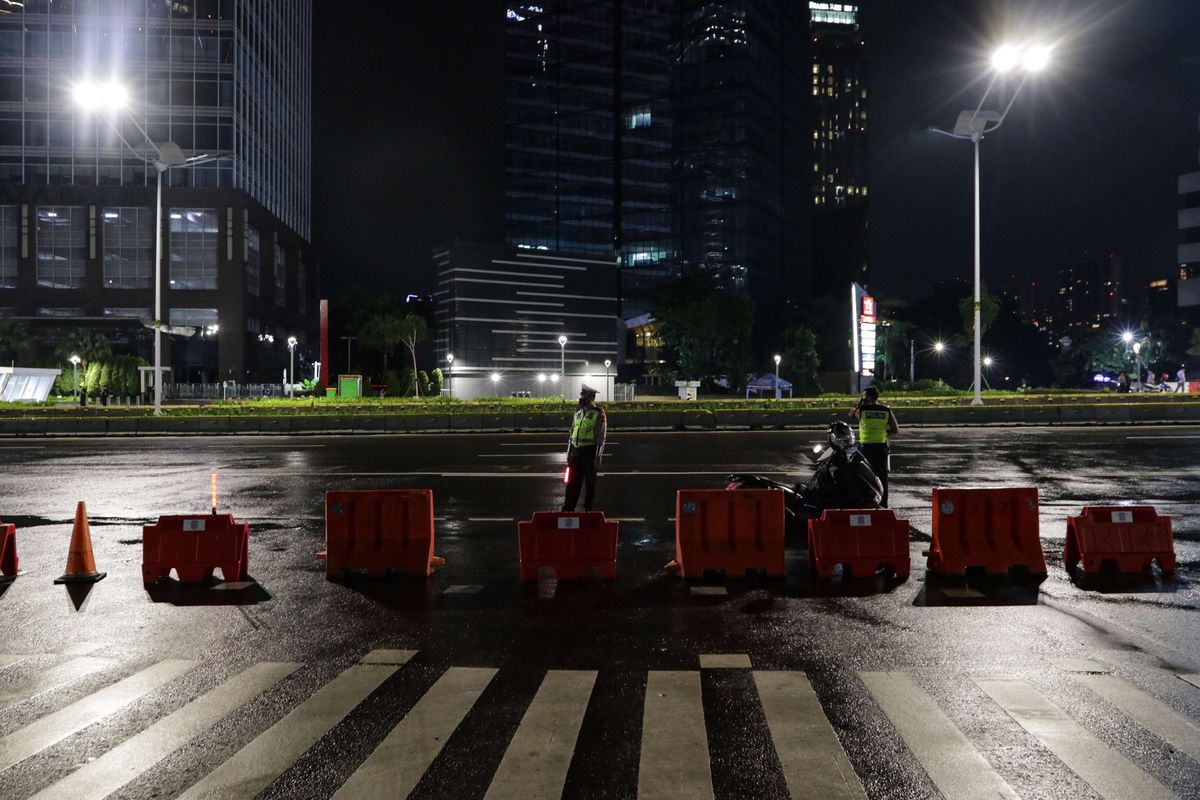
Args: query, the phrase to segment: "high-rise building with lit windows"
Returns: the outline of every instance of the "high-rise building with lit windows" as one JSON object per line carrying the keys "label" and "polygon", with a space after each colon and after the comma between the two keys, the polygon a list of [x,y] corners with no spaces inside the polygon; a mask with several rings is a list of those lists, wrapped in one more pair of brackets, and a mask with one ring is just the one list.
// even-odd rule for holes
{"label": "high-rise building with lit windows", "polygon": [[1180,200],[1180,206],[1178,212],[1178,226],[1182,241],[1178,246],[1179,275],[1178,292],[1178,306],[1193,308],[1200,307],[1200,171],[1179,175],[1178,180],[1178,193]]}
{"label": "high-rise building with lit windows", "polygon": [[803,111],[806,87],[805,20],[799,4],[777,0],[553,0],[507,4],[506,136],[506,239],[509,246],[591,254],[619,261],[621,314],[628,321],[647,313],[655,286],[684,271],[708,271],[731,290],[749,293],[764,314],[803,287],[807,259],[805,169],[808,162]]}
{"label": "high-rise building with lit windows", "polygon": [[[296,335],[303,356],[316,349],[317,268],[310,250],[311,0],[28,0],[0,5],[0,76],[0,315],[26,319],[44,355],[52,350],[52,339],[70,326],[104,329],[121,348],[148,355],[154,302],[155,170],[131,151],[150,152],[146,141],[177,144],[186,159],[211,159],[193,166],[172,166],[163,176],[163,323],[196,328],[195,336],[164,336],[165,360],[177,382],[278,379],[287,360],[286,339]],[[88,82],[120,86],[128,101],[122,109],[83,109],[73,89]]]}
{"label": "high-rise building with lit windows", "polygon": [[812,143],[811,186],[812,226],[812,289],[814,294],[840,296],[853,281],[865,285],[870,282],[869,263],[868,96],[865,71],[864,40],[860,30],[858,5],[811,1],[808,5],[811,52],[811,75],[809,117]]}

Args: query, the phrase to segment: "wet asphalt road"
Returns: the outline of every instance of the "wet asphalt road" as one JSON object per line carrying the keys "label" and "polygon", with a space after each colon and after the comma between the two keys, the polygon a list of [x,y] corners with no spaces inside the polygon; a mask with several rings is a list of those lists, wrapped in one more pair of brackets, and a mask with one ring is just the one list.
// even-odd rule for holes
{"label": "wet asphalt road", "polygon": [[[1200,428],[1184,426],[910,430],[894,443],[892,505],[913,526],[913,574],[906,583],[868,580],[823,585],[808,579],[802,542],[789,542],[786,582],[727,582],[725,595],[699,595],[660,567],[674,555],[674,491],[719,486],[729,472],[754,470],[794,482],[810,472],[798,452],[820,438],[817,432],[613,433],[596,505],[621,522],[617,580],[612,586],[518,583],[515,520],[560,503],[563,436],[481,435],[0,440],[0,520],[17,523],[22,575],[0,593],[0,797],[59,796],[57,782],[111,750],[250,666],[267,661],[301,665],[152,760],[135,747],[114,797],[169,797],[214,786],[205,777],[240,759],[263,764],[258,775],[210,796],[331,797],[409,713],[431,726],[413,707],[464,668],[496,669],[414,776],[413,797],[529,797],[538,792],[504,777],[565,771],[565,797],[657,797],[649,777],[663,748],[677,797],[768,798],[830,794],[817,786],[837,765],[796,764],[799,749],[771,723],[781,708],[758,681],[762,675],[804,673],[819,703],[816,728],[835,732],[849,765],[844,782],[874,799],[955,796],[955,777],[976,788],[995,778],[1024,798],[1200,797],[1200,505]],[[932,486],[1029,486],[1039,487],[1041,533],[1050,573],[1044,582],[927,581],[920,552],[928,540]],[[327,582],[314,553],[323,548],[323,492],[329,488],[433,488],[441,567],[431,579],[344,585]],[[1179,567],[1174,580],[1152,575],[1076,586],[1061,569],[1065,519],[1087,503],[1149,502],[1174,519]],[[213,468],[218,470],[220,508],[251,524],[250,586],[141,586],[141,525],[164,513],[205,513]],[[369,686],[290,755],[284,730],[306,700],[380,647],[416,653]],[[98,568],[109,575],[87,593],[52,584],[63,569],[75,501],[87,501]],[[87,716],[74,712],[111,685],[166,660],[182,660],[168,679]],[[548,702],[552,719],[571,718],[571,702],[555,704],[551,678],[566,670],[595,672],[591,691],[573,695],[577,726],[548,736],[535,724]],[[745,655],[751,669],[701,669],[702,655]],[[538,741],[554,756],[531,766],[506,750]],[[43,723],[64,708],[78,723]],[[681,728],[700,739],[677,744]],[[880,688],[880,672],[900,689]],[[28,656],[5,667],[3,655]],[[673,699],[665,719],[654,710]]]}

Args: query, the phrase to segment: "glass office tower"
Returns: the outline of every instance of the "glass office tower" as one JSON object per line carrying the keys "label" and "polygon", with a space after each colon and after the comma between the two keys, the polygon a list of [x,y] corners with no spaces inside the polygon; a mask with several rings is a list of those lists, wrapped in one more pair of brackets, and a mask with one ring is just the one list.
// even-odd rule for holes
{"label": "glass office tower", "polygon": [[[139,125],[155,143],[174,142],[187,157],[221,156],[196,167],[172,167],[164,176],[164,322],[219,327],[214,341],[166,338],[176,381],[275,377],[287,354],[278,352],[289,335],[315,340],[315,268],[310,255],[311,0],[274,3],[263,0],[28,0],[0,7],[0,57],[0,225],[4,238],[17,237],[15,264],[0,270],[0,314],[37,321],[50,318],[109,330],[118,343],[145,352],[139,323],[153,315],[155,172],[129,149],[148,150]],[[118,81],[130,96],[126,110],[109,113],[120,135],[98,111],[84,112],[71,96],[74,85],[88,81]]]}
{"label": "glass office tower", "polygon": [[869,283],[868,208],[869,204],[867,87],[865,78],[864,41],[860,31],[857,5],[809,1],[809,23],[812,52],[810,122],[813,150],[810,178],[813,215],[812,248],[812,288],[815,295],[842,297],[851,283]]}
{"label": "glass office tower", "polygon": [[628,320],[648,312],[653,289],[670,276],[689,270],[708,270],[732,290],[749,292],[761,306],[778,305],[801,273],[806,256],[804,170],[808,162],[801,103],[806,88],[803,17],[791,3],[748,0],[701,2],[695,0],[556,0],[547,3],[507,5],[506,238],[511,246],[611,255],[621,261],[621,315]]}

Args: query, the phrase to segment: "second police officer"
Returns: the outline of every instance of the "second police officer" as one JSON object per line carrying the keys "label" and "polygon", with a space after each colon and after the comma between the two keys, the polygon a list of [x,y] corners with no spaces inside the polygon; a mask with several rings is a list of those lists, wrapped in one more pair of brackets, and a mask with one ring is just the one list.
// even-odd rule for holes
{"label": "second police officer", "polygon": [[898,426],[894,413],[888,405],[879,402],[879,391],[872,386],[865,389],[859,402],[850,413],[859,423],[859,448],[879,479],[883,489],[881,507],[888,507],[888,484],[889,436],[898,432]]}
{"label": "second police officer", "polygon": [[585,485],[584,511],[592,511],[597,478],[597,471],[601,463],[606,432],[606,419],[604,411],[595,404],[597,390],[584,383],[581,388],[579,403],[573,419],[567,456],[568,471],[563,512],[575,511],[578,502],[581,486]]}

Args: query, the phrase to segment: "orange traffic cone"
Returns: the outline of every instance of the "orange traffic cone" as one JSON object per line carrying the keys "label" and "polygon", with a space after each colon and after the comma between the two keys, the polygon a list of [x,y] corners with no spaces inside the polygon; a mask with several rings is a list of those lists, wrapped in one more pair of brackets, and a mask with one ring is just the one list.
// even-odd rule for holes
{"label": "orange traffic cone", "polygon": [[97,572],[93,552],[85,504],[80,500],[77,507],[65,574],[53,581],[57,584],[70,583],[94,583],[104,578],[107,573]]}

